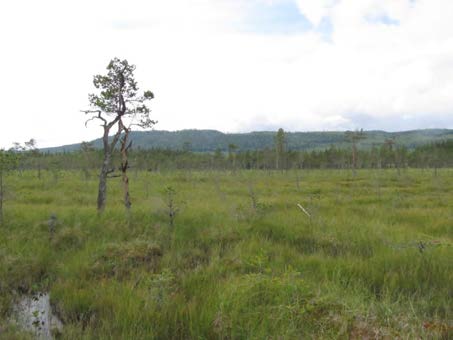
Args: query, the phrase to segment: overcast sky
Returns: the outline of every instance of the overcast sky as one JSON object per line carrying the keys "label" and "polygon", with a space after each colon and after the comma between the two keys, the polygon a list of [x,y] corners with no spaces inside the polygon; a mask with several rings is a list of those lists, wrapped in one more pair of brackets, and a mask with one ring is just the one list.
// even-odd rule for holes
{"label": "overcast sky", "polygon": [[405,130],[419,128],[453,128],[453,0],[142,0],[117,1],[113,0],[13,0],[0,2],[1,122],[0,147],[10,147],[12,142],[35,138],[41,147],[91,140],[100,136],[101,128],[94,123],[85,129],[82,109],[87,109],[88,93],[93,91],[92,79],[94,74],[104,73],[107,64],[112,57],[125,58],[137,66],[136,75],[140,88],[153,90],[156,97],[152,104],[152,116],[159,121],[156,129],[177,130],[191,128],[220,130],[226,132],[285,129],[291,131],[365,129]]}

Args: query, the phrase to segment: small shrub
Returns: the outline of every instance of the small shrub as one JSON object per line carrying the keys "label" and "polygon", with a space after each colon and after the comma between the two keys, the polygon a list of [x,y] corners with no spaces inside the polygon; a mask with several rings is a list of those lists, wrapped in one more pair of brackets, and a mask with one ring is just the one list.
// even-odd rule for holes
{"label": "small shrub", "polygon": [[149,287],[151,295],[154,301],[160,306],[164,305],[168,300],[171,294],[175,287],[175,278],[173,274],[170,270],[166,269],[161,273],[152,275],[147,284]]}

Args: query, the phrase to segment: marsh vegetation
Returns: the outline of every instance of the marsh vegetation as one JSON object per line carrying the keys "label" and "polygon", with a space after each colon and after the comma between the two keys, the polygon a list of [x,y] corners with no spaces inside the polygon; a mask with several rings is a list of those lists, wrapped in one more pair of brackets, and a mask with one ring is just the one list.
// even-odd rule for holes
{"label": "marsh vegetation", "polygon": [[130,191],[134,203],[128,213],[123,209],[121,177],[110,179],[108,204],[103,214],[96,213],[97,178],[95,172],[60,171],[57,181],[51,171],[12,171],[4,174],[5,192],[4,215],[0,233],[0,338],[22,339],[29,335],[9,320],[15,304],[25,294],[48,291],[52,308],[64,324],[61,339],[101,339],[106,338],[139,339],[184,339],[343,338],[447,338],[451,335],[453,270],[452,266],[453,174],[452,169],[440,169],[435,176],[432,171],[415,169],[358,170],[355,177],[350,170],[326,170],[248,171],[239,169],[235,171],[136,171],[131,174]]}

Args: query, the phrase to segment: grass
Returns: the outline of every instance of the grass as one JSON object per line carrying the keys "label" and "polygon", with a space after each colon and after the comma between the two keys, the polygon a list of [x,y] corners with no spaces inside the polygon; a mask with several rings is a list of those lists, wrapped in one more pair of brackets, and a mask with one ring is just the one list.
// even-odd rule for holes
{"label": "grass", "polygon": [[[263,171],[225,172],[205,172],[131,173],[132,210],[130,215],[125,213],[121,200],[121,184],[116,178],[110,181],[107,210],[100,217],[95,210],[97,178],[86,181],[80,172],[63,172],[57,182],[49,172],[39,180],[34,172],[13,173],[7,177],[8,191],[4,223],[0,228],[0,337],[23,339],[28,336],[6,321],[16,298],[21,294],[37,291],[49,291],[55,309],[64,322],[63,339],[169,339],[358,338],[449,338],[452,332],[453,262],[452,234],[453,226],[453,169],[444,169],[436,177],[428,170],[405,170],[399,177],[394,170],[362,170],[355,179],[348,171],[309,171],[267,172]],[[174,227],[170,228],[166,202],[168,185],[174,189],[177,211]],[[58,217],[54,234],[49,233],[48,221],[53,212]],[[300,204],[310,213],[311,219],[296,206]]]}

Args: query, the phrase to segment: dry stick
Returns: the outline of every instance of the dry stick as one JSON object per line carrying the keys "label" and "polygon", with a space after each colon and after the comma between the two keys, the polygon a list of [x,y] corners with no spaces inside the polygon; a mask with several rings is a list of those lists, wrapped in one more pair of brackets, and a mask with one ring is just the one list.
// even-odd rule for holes
{"label": "dry stick", "polygon": [[311,215],[301,204],[297,203],[297,205],[302,211],[303,212],[309,217],[310,225],[310,229],[312,226],[312,217]]}
{"label": "dry stick", "polygon": [[302,205],[298,203],[297,205],[311,220],[311,216],[308,212]]}

